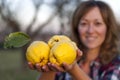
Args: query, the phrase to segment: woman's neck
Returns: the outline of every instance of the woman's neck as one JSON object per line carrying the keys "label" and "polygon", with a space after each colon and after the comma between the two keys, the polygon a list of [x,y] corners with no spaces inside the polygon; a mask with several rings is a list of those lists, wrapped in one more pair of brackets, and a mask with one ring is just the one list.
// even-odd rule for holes
{"label": "woman's neck", "polygon": [[86,56],[85,62],[90,63],[96,59],[98,57],[99,53],[99,49],[91,49],[87,51]]}
{"label": "woman's neck", "polygon": [[88,74],[89,76],[90,72],[90,65],[92,61],[93,61],[98,57],[99,53],[99,49],[91,49],[87,50],[85,61],[84,59],[82,62],[81,60],[80,65],[84,72]]}
{"label": "woman's neck", "polygon": [[90,66],[91,62],[95,60],[98,56],[99,54],[99,50],[95,49],[97,50],[93,49],[95,50],[91,49],[87,51],[85,60],[83,61],[81,61],[80,65],[84,72],[88,74],[89,76],[90,72]]}

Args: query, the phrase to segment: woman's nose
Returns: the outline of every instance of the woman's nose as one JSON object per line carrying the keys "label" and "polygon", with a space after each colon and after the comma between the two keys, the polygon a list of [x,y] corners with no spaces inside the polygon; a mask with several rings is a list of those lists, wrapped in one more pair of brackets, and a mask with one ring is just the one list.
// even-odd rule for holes
{"label": "woman's nose", "polygon": [[94,31],[94,27],[91,23],[88,27],[87,33],[88,32],[89,33],[93,33]]}

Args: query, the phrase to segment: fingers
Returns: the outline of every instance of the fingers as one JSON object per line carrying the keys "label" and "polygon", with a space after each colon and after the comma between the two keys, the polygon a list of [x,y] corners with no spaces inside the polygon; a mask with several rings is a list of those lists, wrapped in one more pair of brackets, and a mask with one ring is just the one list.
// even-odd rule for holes
{"label": "fingers", "polygon": [[44,72],[46,72],[50,71],[50,70],[47,65],[43,66],[42,65],[41,70]]}
{"label": "fingers", "polygon": [[28,67],[32,70],[37,70],[39,72],[45,72],[50,71],[48,67],[46,66],[48,65],[40,66],[39,62],[38,64],[37,62],[34,66],[31,62],[28,62]]}
{"label": "fingers", "polygon": [[41,66],[37,63],[36,65],[35,63],[35,67],[38,72],[41,72],[42,70]]}
{"label": "fingers", "polygon": [[82,56],[83,54],[83,52],[79,49],[77,49],[77,52],[79,56]]}
{"label": "fingers", "polygon": [[50,64],[50,62],[48,65],[50,70],[53,71],[57,71],[57,69],[56,69],[54,64]]}
{"label": "fingers", "polygon": [[34,65],[30,62],[28,62],[28,64],[29,68],[33,70],[37,70],[39,72],[47,72],[51,71],[58,72],[56,71],[65,72],[71,70],[73,65],[77,62],[75,61],[73,64],[69,65],[65,63],[64,62],[62,66],[55,65],[57,64],[48,63],[48,65],[40,66],[39,63],[38,63]]}
{"label": "fingers", "polygon": [[70,68],[68,64],[64,63],[63,62],[63,67],[66,71],[70,70]]}
{"label": "fingers", "polygon": [[47,65],[41,66],[39,64],[39,63],[35,65],[37,71],[40,72],[46,72],[50,71]]}
{"label": "fingers", "polygon": [[34,65],[30,62],[27,63],[29,68],[33,70],[35,69]]}
{"label": "fingers", "polygon": [[65,72],[64,68],[59,66],[58,65],[49,63],[48,65],[50,69],[50,70],[55,71]]}
{"label": "fingers", "polygon": [[69,71],[72,69],[73,69],[73,68],[76,63],[76,61],[75,61],[71,64],[63,63],[64,70],[68,72]]}
{"label": "fingers", "polygon": [[77,56],[76,60],[79,61],[81,57],[83,54],[83,53],[79,48],[77,51]]}

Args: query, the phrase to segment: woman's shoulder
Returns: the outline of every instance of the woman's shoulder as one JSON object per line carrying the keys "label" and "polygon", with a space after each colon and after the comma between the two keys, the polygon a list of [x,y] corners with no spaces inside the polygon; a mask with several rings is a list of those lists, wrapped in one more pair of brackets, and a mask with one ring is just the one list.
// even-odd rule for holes
{"label": "woman's shoulder", "polygon": [[112,60],[111,64],[115,65],[119,65],[120,67],[120,55],[118,55]]}
{"label": "woman's shoulder", "polygon": [[120,55],[117,55],[109,64],[105,65],[102,66],[102,70],[103,69],[106,71],[110,71],[119,70],[120,72]]}
{"label": "woman's shoulder", "polygon": [[103,75],[102,76],[102,80],[115,80],[113,79],[118,80],[120,79],[120,55],[119,55],[115,57],[113,61],[112,59],[112,63],[111,61],[107,66],[104,67],[106,67]]}
{"label": "woman's shoulder", "polygon": [[106,66],[108,66],[108,70],[119,70],[120,72],[120,55],[118,55]]}

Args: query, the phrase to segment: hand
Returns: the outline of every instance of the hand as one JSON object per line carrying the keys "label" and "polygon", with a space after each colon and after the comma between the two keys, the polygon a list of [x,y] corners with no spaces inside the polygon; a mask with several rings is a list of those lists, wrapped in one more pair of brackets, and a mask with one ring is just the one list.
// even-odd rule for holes
{"label": "hand", "polygon": [[60,71],[63,72],[71,70],[73,67],[81,57],[82,55],[82,51],[78,49],[77,52],[77,56],[75,61],[70,65],[69,65],[65,63],[63,63],[63,65],[61,67],[56,65],[56,64],[49,63],[43,66],[40,66],[39,63],[38,63],[34,65],[30,62],[28,62],[28,65],[30,69],[39,71],[40,72],[56,71]]}
{"label": "hand", "polygon": [[77,51],[77,55],[76,59],[73,63],[69,65],[70,64],[63,63],[61,67],[56,65],[57,64],[48,63],[48,67],[49,66],[51,70],[56,71],[64,72],[72,70],[75,64],[77,64],[77,61],[80,60],[80,59],[82,55],[82,51],[78,49]]}
{"label": "hand", "polygon": [[77,54],[76,61],[79,61],[80,60],[82,55],[83,55],[83,52],[79,49],[77,49]]}
{"label": "hand", "polygon": [[28,67],[32,70],[37,70],[39,72],[46,72],[51,71],[48,67],[48,65],[40,66],[39,63],[37,63],[34,65],[30,62],[28,62]]}

